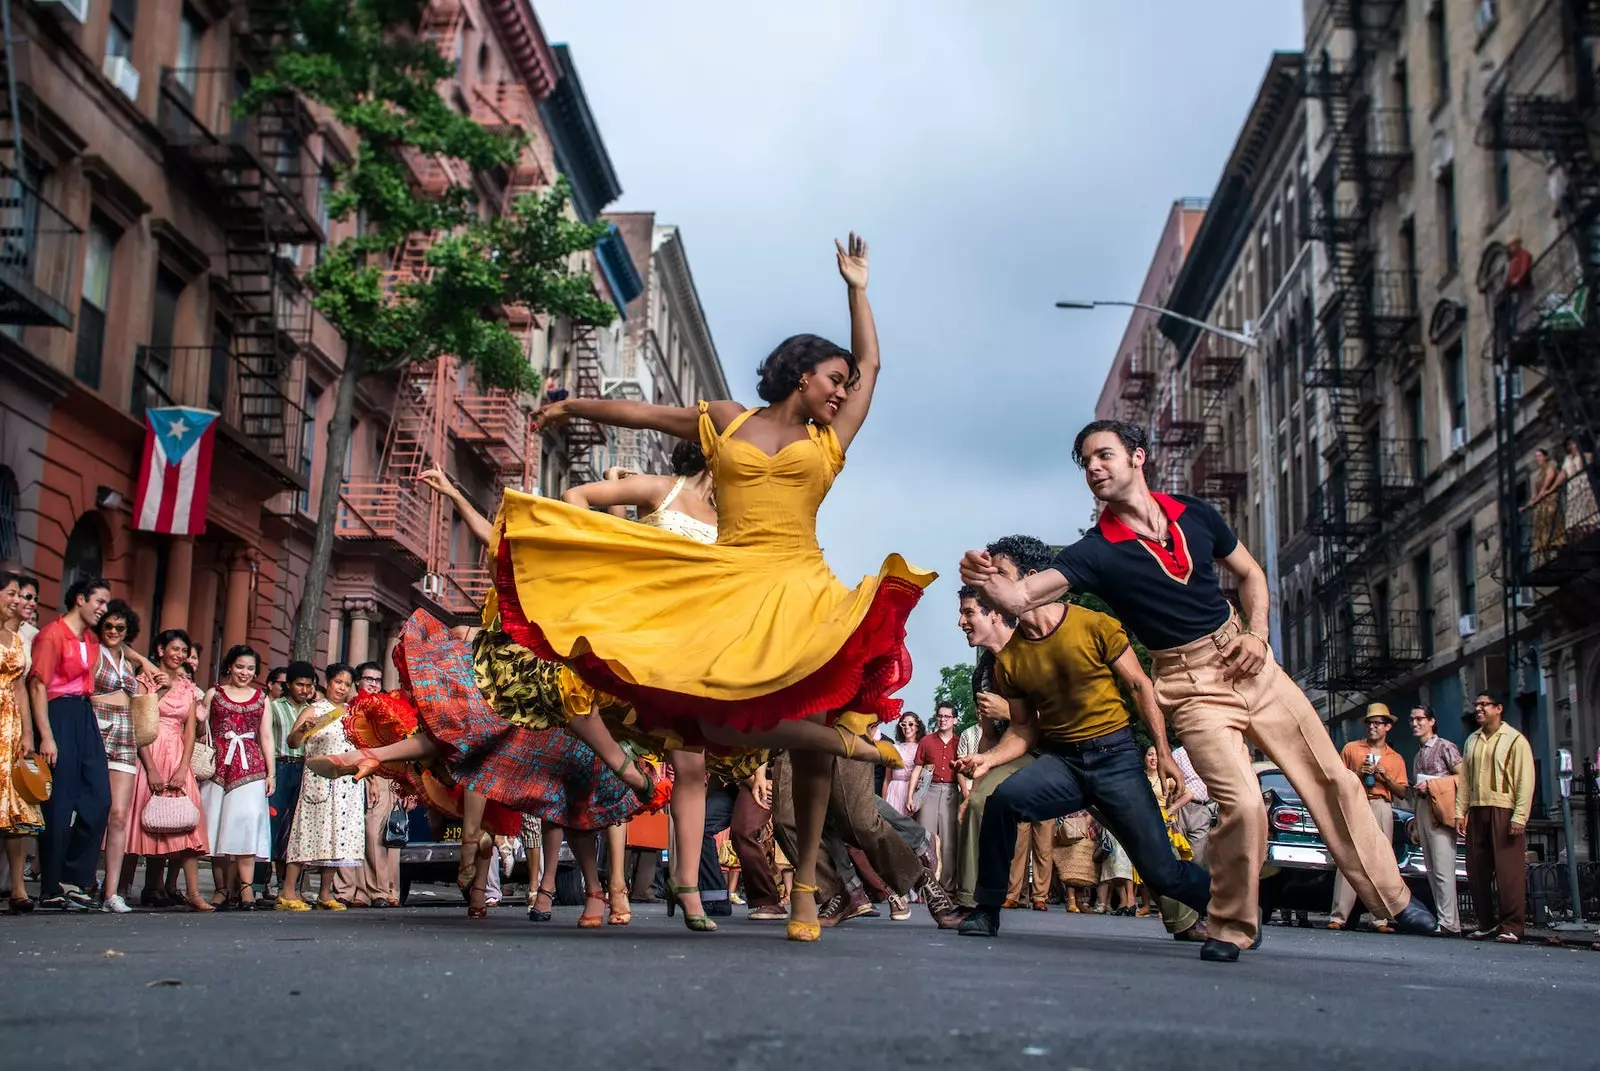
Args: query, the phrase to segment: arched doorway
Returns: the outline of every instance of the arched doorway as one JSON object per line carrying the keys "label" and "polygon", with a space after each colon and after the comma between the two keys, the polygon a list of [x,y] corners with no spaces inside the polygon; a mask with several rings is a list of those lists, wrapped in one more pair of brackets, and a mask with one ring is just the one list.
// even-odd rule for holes
{"label": "arched doorway", "polygon": [[70,534],[63,555],[61,584],[63,593],[79,580],[103,575],[105,547],[105,535],[103,523],[94,513],[85,513],[79,517]]}

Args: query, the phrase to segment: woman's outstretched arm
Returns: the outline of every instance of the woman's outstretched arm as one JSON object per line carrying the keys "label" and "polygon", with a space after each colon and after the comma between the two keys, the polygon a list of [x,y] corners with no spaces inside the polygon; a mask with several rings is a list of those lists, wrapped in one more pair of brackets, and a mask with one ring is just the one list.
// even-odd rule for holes
{"label": "woman's outstretched arm", "polygon": [[834,422],[833,427],[842,449],[847,450],[862,426],[870,408],[880,368],[879,346],[875,324],[867,293],[868,271],[868,246],[864,239],[852,232],[846,245],[836,241],[839,272],[846,282],[851,323],[851,350],[857,361],[859,380]]}
{"label": "woman's outstretched arm", "polygon": [[[640,402],[586,398],[572,398],[543,405],[534,415],[535,424],[542,429],[558,430],[572,419],[581,419],[613,427],[658,431],[685,440],[698,441],[698,410],[693,407],[663,406]],[[742,406],[732,401],[714,401],[709,403],[712,419],[719,432],[744,410]]]}
{"label": "woman's outstretched arm", "polygon": [[441,469],[430,469],[423,472],[417,479],[432,490],[450,500],[474,537],[486,546],[492,541],[492,523],[479,513]]}
{"label": "woman's outstretched arm", "polygon": [[654,510],[671,490],[673,481],[670,477],[651,475],[631,475],[621,478],[590,483],[569,489],[561,496],[564,502],[581,508],[596,509],[608,509],[620,506],[632,506],[646,513]]}

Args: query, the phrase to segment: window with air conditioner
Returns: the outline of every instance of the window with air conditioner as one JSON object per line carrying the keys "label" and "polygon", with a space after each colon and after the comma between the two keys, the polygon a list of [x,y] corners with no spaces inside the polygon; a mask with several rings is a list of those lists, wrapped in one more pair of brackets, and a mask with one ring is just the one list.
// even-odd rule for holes
{"label": "window with air conditioner", "polygon": [[[1461,636],[1470,635],[1476,631],[1476,571],[1475,548],[1472,525],[1468,524],[1456,530],[1453,539],[1453,552],[1459,612],[1458,625]],[[1465,631],[1470,622],[1471,631]]]}
{"label": "window with air conditioner", "polygon": [[1459,617],[1458,622],[1458,635],[1464,638],[1475,635],[1477,628],[1477,618],[1476,614],[1464,614]]}
{"label": "window with air conditioner", "polygon": [[133,64],[133,39],[137,20],[138,0],[111,0],[109,22],[102,70],[107,79],[121,92],[131,100],[137,100],[139,86],[139,73]]}

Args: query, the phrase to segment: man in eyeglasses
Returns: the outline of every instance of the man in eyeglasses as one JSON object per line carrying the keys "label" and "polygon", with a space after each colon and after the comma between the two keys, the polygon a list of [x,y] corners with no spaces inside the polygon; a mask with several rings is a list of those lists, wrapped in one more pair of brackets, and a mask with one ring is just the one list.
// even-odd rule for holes
{"label": "man in eyeglasses", "polygon": [[1460,780],[1455,809],[1457,833],[1466,839],[1467,879],[1480,926],[1468,938],[1481,941],[1492,937],[1500,943],[1519,944],[1525,928],[1526,826],[1531,810],[1535,770],[1533,754],[1525,736],[1503,721],[1504,705],[1500,694],[1483,691],[1478,694],[1473,708],[1480,727],[1468,736],[1462,748],[1463,761],[1455,768]]}
{"label": "man in eyeglasses", "polygon": [[380,663],[373,661],[368,661],[358,666],[356,672],[356,687],[359,694],[372,694],[383,690],[383,672]]}

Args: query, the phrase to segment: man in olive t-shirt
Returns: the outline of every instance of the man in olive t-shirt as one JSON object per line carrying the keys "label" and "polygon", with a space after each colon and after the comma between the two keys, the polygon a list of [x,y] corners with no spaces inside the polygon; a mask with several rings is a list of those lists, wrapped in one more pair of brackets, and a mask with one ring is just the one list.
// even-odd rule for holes
{"label": "man in olive t-shirt", "polygon": [[[1040,757],[999,784],[988,801],[980,834],[976,909],[960,927],[962,935],[991,936],[997,933],[1019,821],[1047,821],[1092,807],[1127,852],[1144,881],[1157,892],[1203,913],[1210,898],[1210,876],[1202,867],[1176,858],[1132,728],[1118,681],[1134,694],[1156,745],[1160,775],[1174,797],[1182,781],[1166,740],[1163,715],[1124,630],[1115,619],[1086,607],[1057,602],[1020,614],[1017,632],[996,656],[996,680],[1011,709],[1011,726],[995,749],[962,761],[973,778],[1036,747]],[[1016,580],[1048,564],[1048,549],[1037,541],[1011,537],[1016,546],[992,545],[990,555]],[[1037,542],[1040,555],[1031,555],[1026,548]]]}

